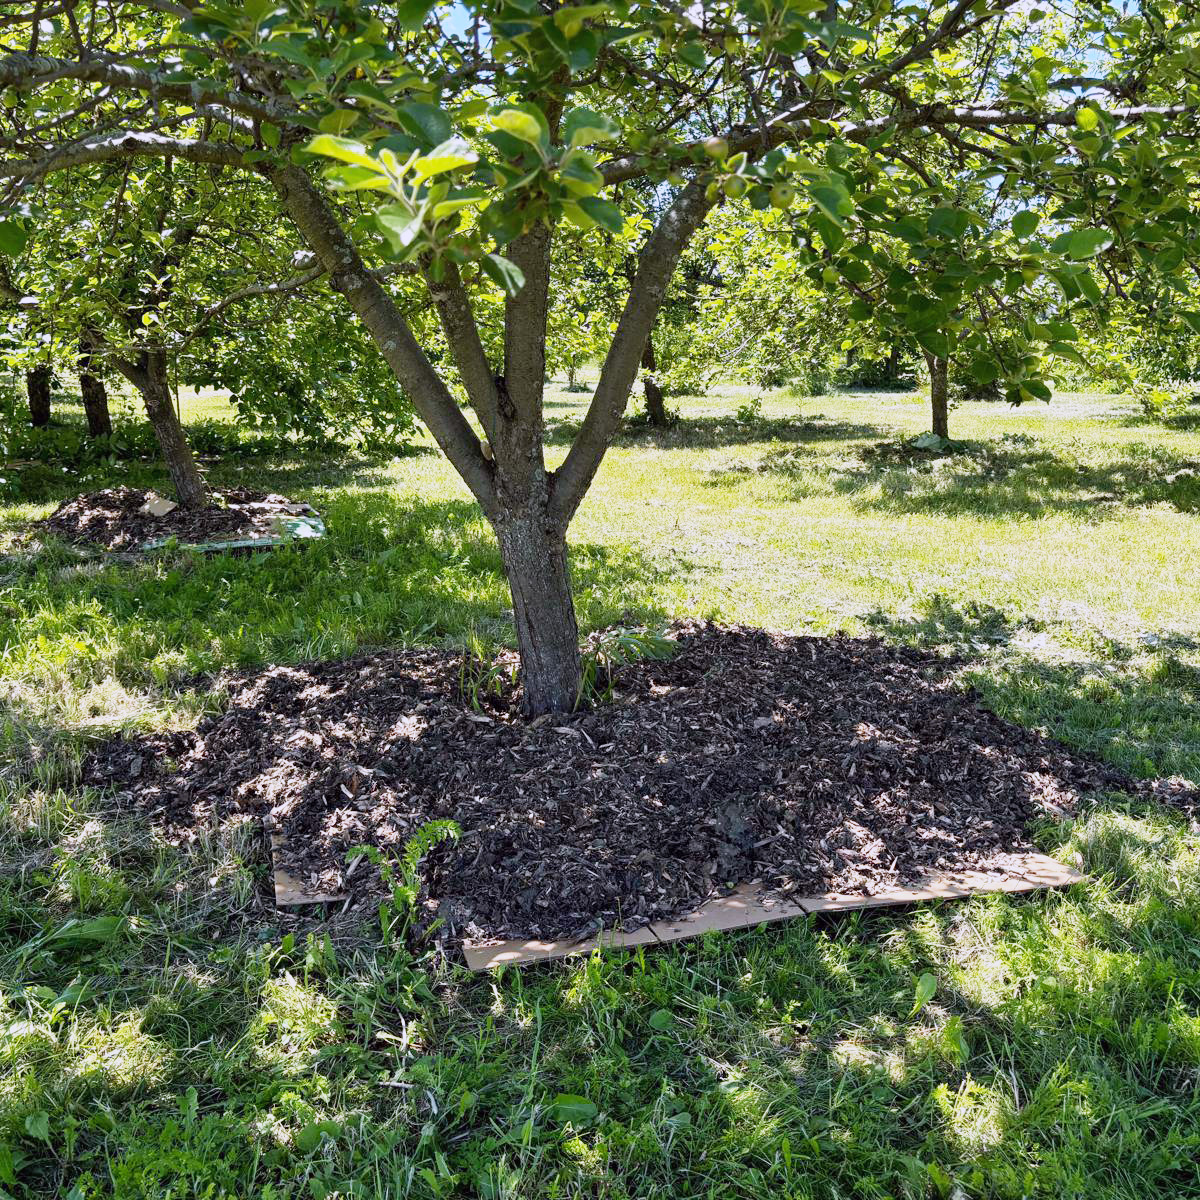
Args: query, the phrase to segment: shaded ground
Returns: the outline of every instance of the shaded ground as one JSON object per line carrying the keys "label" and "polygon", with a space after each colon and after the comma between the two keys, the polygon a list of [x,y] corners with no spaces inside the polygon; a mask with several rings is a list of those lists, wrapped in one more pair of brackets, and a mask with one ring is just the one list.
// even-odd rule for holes
{"label": "shaded ground", "polygon": [[276,521],[280,516],[310,514],[315,511],[305,503],[296,504],[281,496],[245,488],[233,488],[213,494],[213,504],[192,510],[176,506],[157,516],[145,507],[160,497],[152,490],[119,486],[66,499],[48,517],[36,523],[35,530],[48,532],[76,545],[101,546],[110,550],[132,549],[157,539],[174,538],[184,543],[199,543],[233,536],[269,536],[276,532]]}
{"label": "shaded ground", "polygon": [[[511,694],[476,712],[461,699],[461,659],[436,651],[407,652],[239,675],[231,680],[229,708],[191,732],[109,743],[88,764],[88,782],[118,786],[133,801],[185,835],[244,814],[267,819],[288,839],[288,868],[321,890],[344,886],[348,851],[362,842],[396,850],[429,820],[450,818],[462,827],[461,841],[433,852],[427,868],[429,897],[453,931],[474,936],[566,936],[678,914],[730,884],[760,879],[772,890],[805,894],[832,888],[868,893],[921,878],[932,870],[1003,864],[1005,854],[1028,847],[1024,828],[1037,815],[1065,816],[1088,791],[1144,789],[1122,773],[997,718],[944,679],[944,661],[919,651],[862,639],[793,637],[691,624],[680,627],[677,657],[630,667],[620,678],[617,703],[527,725],[514,716]],[[369,871],[349,879],[351,890],[371,887]]]}

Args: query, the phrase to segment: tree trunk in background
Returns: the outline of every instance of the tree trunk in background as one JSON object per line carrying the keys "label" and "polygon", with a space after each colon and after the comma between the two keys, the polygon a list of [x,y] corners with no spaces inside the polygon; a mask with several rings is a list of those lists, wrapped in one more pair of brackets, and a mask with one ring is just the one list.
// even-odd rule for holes
{"label": "tree trunk in background", "polygon": [[893,383],[899,380],[900,348],[896,343],[892,343],[887,361],[888,380]]}
{"label": "tree trunk in background", "polygon": [[572,711],[578,702],[581,673],[579,636],[571,591],[565,533],[552,527],[543,512],[534,511],[497,522],[495,526],[506,576],[511,589],[518,646],[521,660],[524,710],[530,714]]}
{"label": "tree trunk in background", "polygon": [[160,351],[142,351],[134,362],[115,359],[114,364],[138,389],[142,396],[146,412],[154,431],[175,492],[175,500],[184,508],[202,508],[208,501],[207,491],[173,404],[169,384],[166,355]]}
{"label": "tree trunk in background", "polygon": [[949,439],[948,417],[948,360],[926,353],[926,358],[930,375],[931,412],[932,418],[932,432],[942,438]]}
{"label": "tree trunk in background", "polygon": [[45,427],[49,425],[51,413],[51,391],[53,372],[51,365],[40,365],[26,372],[26,385],[31,425],[35,427]]}
{"label": "tree trunk in background", "polygon": [[207,491],[175,409],[170,391],[166,356],[160,352],[144,353],[146,385],[143,389],[143,399],[148,417],[153,427],[180,506],[186,508],[203,507],[207,502]]}
{"label": "tree trunk in background", "polygon": [[90,435],[94,437],[106,436],[113,433],[106,389],[103,379],[93,370],[96,347],[94,340],[85,335],[80,340],[78,368],[81,396]]}
{"label": "tree trunk in background", "polygon": [[666,428],[668,423],[663,393],[654,376],[657,368],[652,336],[647,339],[641,360],[646,411],[650,424],[657,428]]}

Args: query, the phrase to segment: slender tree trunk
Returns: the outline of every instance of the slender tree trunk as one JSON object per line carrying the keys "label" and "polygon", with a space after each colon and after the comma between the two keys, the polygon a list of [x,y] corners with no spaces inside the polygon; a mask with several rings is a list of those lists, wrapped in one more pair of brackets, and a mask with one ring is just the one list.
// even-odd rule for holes
{"label": "slender tree trunk", "polygon": [[85,334],[80,340],[78,368],[81,396],[90,435],[94,437],[106,436],[112,433],[112,427],[106,388],[103,379],[94,371],[95,341]]}
{"label": "slender tree trunk", "polygon": [[949,439],[948,415],[948,363],[946,359],[926,353],[926,360],[929,368],[932,424],[932,432],[942,438]]}
{"label": "slender tree trunk", "polygon": [[887,363],[887,376],[889,382],[894,383],[899,379],[900,351],[898,344],[893,343],[890,348]]}
{"label": "slender tree trunk", "polygon": [[53,369],[49,364],[42,364],[26,372],[26,386],[31,426],[43,428],[49,425],[51,414],[51,393]]}
{"label": "slender tree trunk", "polygon": [[115,358],[114,365],[139,389],[147,415],[153,428],[179,504],[183,508],[202,508],[208,501],[207,490],[174,407],[170,391],[166,355],[160,351],[142,351],[134,363]]}
{"label": "slender tree trunk", "polygon": [[143,390],[143,399],[148,417],[153,427],[180,506],[186,508],[203,507],[207,502],[207,491],[173,404],[169,383],[166,356],[160,352],[144,353],[146,386]]}
{"label": "slender tree trunk", "polygon": [[499,520],[495,526],[504,567],[511,590],[518,647],[521,658],[524,712],[528,715],[571,711],[578,703],[581,671],[579,636],[571,592],[565,533],[551,526],[544,512],[535,510]]}
{"label": "slender tree trunk", "polygon": [[647,416],[651,425],[656,428],[666,428],[668,422],[663,393],[654,376],[657,369],[652,336],[647,338],[641,359],[644,393]]}

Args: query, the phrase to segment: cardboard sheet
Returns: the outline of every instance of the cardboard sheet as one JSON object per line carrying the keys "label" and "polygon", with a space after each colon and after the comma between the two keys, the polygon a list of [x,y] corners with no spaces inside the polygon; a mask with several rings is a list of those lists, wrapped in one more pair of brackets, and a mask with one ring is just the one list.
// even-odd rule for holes
{"label": "cardboard sheet", "polygon": [[467,965],[473,970],[484,970],[506,964],[541,962],[591,952],[598,948],[618,949],[638,945],[666,944],[712,931],[730,931],[816,913],[832,913],[942,899],[960,899],[971,895],[1001,892],[1028,892],[1082,882],[1084,875],[1042,854],[1015,854],[1005,870],[953,872],[935,876],[918,885],[895,888],[871,895],[830,893],[788,898],[762,895],[758,887],[746,884],[727,896],[712,899],[690,914],[652,924],[631,934],[607,931],[596,937],[556,942],[517,939],[463,945]]}

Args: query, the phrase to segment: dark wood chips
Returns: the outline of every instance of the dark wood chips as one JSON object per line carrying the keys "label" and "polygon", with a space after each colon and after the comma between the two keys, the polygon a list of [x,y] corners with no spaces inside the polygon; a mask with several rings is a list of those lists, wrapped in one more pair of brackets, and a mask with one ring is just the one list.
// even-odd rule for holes
{"label": "dark wood chips", "polygon": [[523,723],[508,696],[477,713],[459,697],[459,660],[448,652],[410,651],[231,675],[228,711],[203,721],[196,732],[111,741],[92,756],[85,770],[90,783],[115,786],[176,832],[250,813],[285,834],[287,870],[317,891],[365,892],[379,885],[373,869],[361,862],[347,880],[347,850],[365,842],[395,851],[430,818],[453,818],[462,828],[462,841],[435,849],[425,866],[428,895],[457,935],[554,937],[581,936],[602,926],[632,929],[691,909],[732,884],[755,880],[785,895],[836,890],[869,894],[943,870],[988,866],[1030,846],[1024,832],[1032,817],[1070,813],[1087,792],[1146,790],[1115,769],[994,716],[948,679],[944,660],[874,640],[784,636],[751,629],[689,624],[677,627],[679,654],[668,662],[643,662],[620,673],[616,702],[578,714]]}
{"label": "dark wood chips", "polygon": [[62,502],[54,512],[34,527],[79,545],[100,546],[110,550],[131,550],[147,542],[172,537],[183,543],[195,544],[238,537],[271,536],[276,518],[282,515],[313,512],[307,504],[294,504],[284,497],[243,488],[237,488],[213,493],[214,503],[199,509],[176,508],[163,516],[154,516],[140,510],[155,492],[121,486],[74,497]]}

